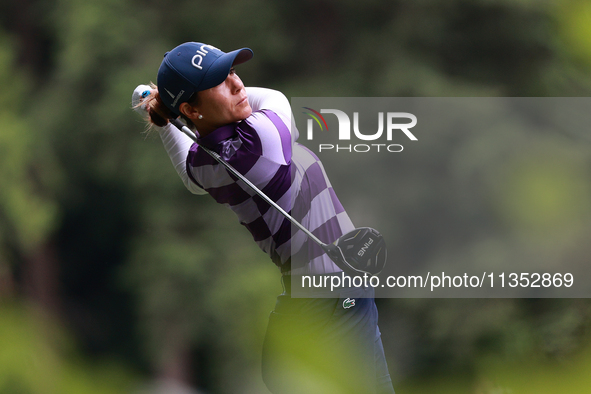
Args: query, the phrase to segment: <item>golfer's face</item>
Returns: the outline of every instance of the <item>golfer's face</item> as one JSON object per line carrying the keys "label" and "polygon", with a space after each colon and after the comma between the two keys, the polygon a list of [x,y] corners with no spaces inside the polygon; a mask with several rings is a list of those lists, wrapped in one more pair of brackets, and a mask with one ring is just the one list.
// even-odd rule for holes
{"label": "golfer's face", "polygon": [[240,121],[248,117],[252,112],[243,83],[232,68],[225,81],[216,87],[199,92],[200,105],[199,106],[199,113],[203,115],[203,119],[215,127],[220,127],[235,122]]}

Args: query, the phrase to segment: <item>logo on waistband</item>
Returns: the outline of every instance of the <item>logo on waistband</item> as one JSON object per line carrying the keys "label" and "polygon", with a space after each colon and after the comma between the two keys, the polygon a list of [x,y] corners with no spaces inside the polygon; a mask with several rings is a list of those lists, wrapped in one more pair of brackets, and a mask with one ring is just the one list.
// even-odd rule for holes
{"label": "logo on waistband", "polygon": [[355,299],[346,298],[343,303],[343,307],[344,309],[348,309],[354,306],[355,306]]}

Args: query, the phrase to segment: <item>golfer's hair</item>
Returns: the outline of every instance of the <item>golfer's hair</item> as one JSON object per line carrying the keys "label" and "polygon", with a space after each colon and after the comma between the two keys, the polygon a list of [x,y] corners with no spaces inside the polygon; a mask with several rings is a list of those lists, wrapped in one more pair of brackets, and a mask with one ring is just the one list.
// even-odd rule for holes
{"label": "golfer's hair", "polygon": [[[150,83],[151,88],[156,90],[156,93],[147,97],[145,102],[148,115],[148,121],[155,126],[164,127],[169,121],[169,119],[173,119],[178,116],[166,107],[161,98],[156,85],[153,83]],[[185,115],[181,114],[181,117],[190,128],[194,129],[194,125]],[[197,105],[199,95],[195,94],[195,97],[188,103],[192,105]]]}
{"label": "golfer's hair", "polygon": [[155,84],[151,83],[151,88],[156,90],[156,92],[147,97],[144,102],[148,115],[148,121],[152,124],[156,126],[163,127],[168,123],[170,118],[176,118],[176,115],[165,106],[162,100]]}

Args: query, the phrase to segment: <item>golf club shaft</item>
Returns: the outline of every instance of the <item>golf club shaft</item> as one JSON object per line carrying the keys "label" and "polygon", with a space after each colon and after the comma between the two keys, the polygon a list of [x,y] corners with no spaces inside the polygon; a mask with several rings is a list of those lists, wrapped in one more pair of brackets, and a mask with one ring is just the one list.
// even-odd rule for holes
{"label": "golf club shaft", "polygon": [[[198,149],[202,149],[222,165],[231,173],[246,184],[260,197],[301,230],[313,241],[324,249],[325,249],[329,246],[320,240],[306,228],[296,220],[288,213],[247,179],[232,166],[221,158],[219,154],[200,144]],[[197,138],[193,132],[177,118],[178,119],[171,119],[170,122],[195,142],[198,143]]]}

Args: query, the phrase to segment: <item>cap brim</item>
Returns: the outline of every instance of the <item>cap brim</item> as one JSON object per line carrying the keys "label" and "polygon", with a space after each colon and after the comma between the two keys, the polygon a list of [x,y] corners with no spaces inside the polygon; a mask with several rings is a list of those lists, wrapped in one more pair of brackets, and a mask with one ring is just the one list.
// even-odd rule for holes
{"label": "cap brim", "polygon": [[249,48],[243,48],[241,49],[237,50],[229,53],[227,54],[230,55],[236,53],[233,63],[233,65],[236,65],[241,64],[253,58],[253,51]]}
{"label": "cap brim", "polygon": [[235,65],[241,64],[249,60],[253,57],[253,51],[248,48],[243,48],[225,54],[219,57],[210,67],[201,83],[197,88],[198,91],[210,89],[222,83],[227,77],[231,68]]}

